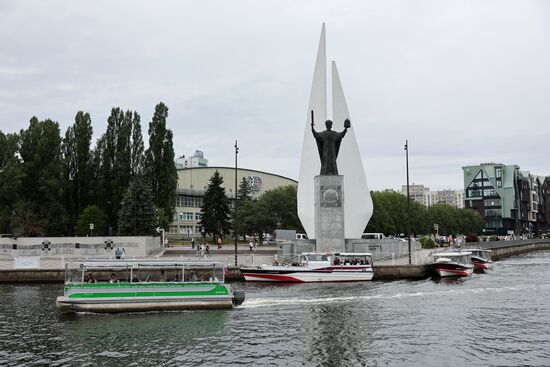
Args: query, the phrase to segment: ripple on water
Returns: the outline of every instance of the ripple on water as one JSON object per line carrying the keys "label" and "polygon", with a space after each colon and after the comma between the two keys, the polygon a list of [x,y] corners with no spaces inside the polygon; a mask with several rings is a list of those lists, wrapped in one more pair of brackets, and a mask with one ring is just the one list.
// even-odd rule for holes
{"label": "ripple on water", "polygon": [[0,285],[0,365],[52,365],[107,366],[112,365],[143,366],[214,366],[225,365],[314,366],[362,365],[367,366],[431,366],[452,365],[487,366],[506,365],[547,365],[550,360],[550,303],[547,296],[550,290],[550,252],[541,252],[497,262],[493,271],[463,279],[453,279],[335,284],[311,284],[277,285],[235,283],[235,287],[246,290],[247,299],[243,306],[231,311],[215,311],[106,315],[85,315],[58,319],[55,310],[55,297],[62,292],[62,285]]}

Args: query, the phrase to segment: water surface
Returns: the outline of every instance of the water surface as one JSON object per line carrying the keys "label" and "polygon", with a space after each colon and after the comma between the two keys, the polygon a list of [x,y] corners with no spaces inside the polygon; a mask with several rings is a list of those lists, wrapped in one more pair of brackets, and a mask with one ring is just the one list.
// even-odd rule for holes
{"label": "water surface", "polygon": [[105,315],[88,314],[60,319],[56,314],[55,298],[62,293],[62,284],[22,285],[0,285],[0,365],[15,366],[42,365],[114,366],[221,366],[241,365],[298,366],[347,366],[351,365],[380,366],[461,366],[550,366],[550,252],[537,252],[497,262],[494,270],[486,274],[476,274],[466,279],[453,279],[335,284],[306,284],[282,285],[233,283],[235,287],[246,290],[247,299],[243,305],[231,311],[206,311]]}

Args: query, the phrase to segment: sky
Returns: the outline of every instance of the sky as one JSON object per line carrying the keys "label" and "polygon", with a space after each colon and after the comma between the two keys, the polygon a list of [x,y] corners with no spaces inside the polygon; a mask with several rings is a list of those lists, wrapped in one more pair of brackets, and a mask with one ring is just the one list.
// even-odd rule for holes
{"label": "sky", "polygon": [[111,107],[139,111],[145,136],[156,104],[162,100],[169,108],[168,127],[173,130],[176,156],[187,155],[202,149],[211,166],[234,166],[234,139],[239,143],[239,166],[264,171],[297,179],[314,64],[322,23],[326,23],[328,60],[336,60],[369,184],[370,190],[399,189],[406,181],[404,143],[409,140],[410,181],[436,189],[463,189],[462,166],[490,162],[514,164],[537,175],[550,175],[548,152],[550,131],[550,2],[542,0],[450,1],[443,0],[287,1],[0,1],[0,130],[9,133],[25,129],[32,116],[58,121],[63,135],[79,109],[91,113],[95,141],[104,133]]}

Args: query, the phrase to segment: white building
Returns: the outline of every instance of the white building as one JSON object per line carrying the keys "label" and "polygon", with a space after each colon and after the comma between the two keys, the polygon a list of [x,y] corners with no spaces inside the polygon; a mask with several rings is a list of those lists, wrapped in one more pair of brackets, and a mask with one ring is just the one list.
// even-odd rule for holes
{"label": "white building", "polygon": [[201,150],[196,150],[193,155],[194,156],[188,157],[182,156],[176,159],[175,165],[177,169],[193,168],[200,167],[208,167],[208,160],[204,158],[204,154]]}
{"label": "white building", "polygon": [[[433,191],[423,185],[416,185],[414,184],[409,186],[409,191],[411,199],[427,207],[438,204],[444,204],[453,206],[457,208],[464,208],[464,190],[453,190],[449,189]],[[407,186],[402,184],[401,194],[407,195]]]}

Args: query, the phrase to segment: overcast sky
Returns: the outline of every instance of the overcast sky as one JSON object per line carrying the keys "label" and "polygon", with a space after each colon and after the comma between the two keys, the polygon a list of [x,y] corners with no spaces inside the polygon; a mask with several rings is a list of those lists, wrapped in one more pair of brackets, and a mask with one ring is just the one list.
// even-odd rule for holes
{"label": "overcast sky", "polygon": [[550,1],[439,1],[280,1],[0,1],[0,131],[14,132],[27,127],[31,116],[59,121],[63,135],[78,110],[91,112],[94,130],[94,142],[105,130],[107,117],[113,105],[140,112],[145,135],[156,103],[163,100],[169,107],[168,127],[174,131],[176,156],[202,149],[211,166],[233,166],[233,140],[240,140],[239,166],[297,178],[314,63],[322,22],[327,22],[327,59],[336,60],[371,189],[399,188],[405,181],[404,140],[410,139],[410,180],[434,189],[463,188],[461,166],[491,161],[517,165],[536,174],[550,175],[549,153],[550,121]]}

